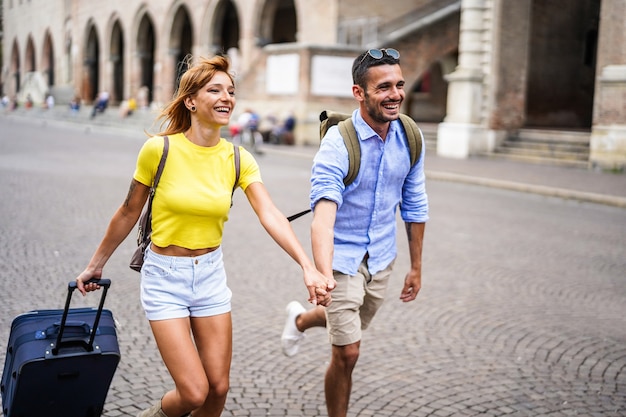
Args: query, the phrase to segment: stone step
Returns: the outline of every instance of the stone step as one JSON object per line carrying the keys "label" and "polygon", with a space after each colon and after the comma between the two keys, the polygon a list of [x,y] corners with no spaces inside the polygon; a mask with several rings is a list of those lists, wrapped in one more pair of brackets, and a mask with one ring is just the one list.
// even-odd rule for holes
{"label": "stone step", "polygon": [[494,150],[493,157],[532,163],[540,163],[548,165],[584,167],[588,166],[589,155],[590,131],[568,131],[549,129],[519,129]]}
{"label": "stone step", "polygon": [[534,157],[539,157],[578,160],[589,160],[589,147],[564,144],[537,143],[505,141],[502,145],[495,150],[495,153],[518,155],[526,155]]}
{"label": "stone step", "polygon": [[555,152],[589,153],[589,144],[570,143],[558,142],[547,142],[529,141],[514,139],[508,139],[502,143],[501,148],[504,150],[511,149],[525,150],[550,153]]}
{"label": "stone step", "polygon": [[539,142],[562,143],[572,143],[589,145],[591,132],[587,130],[568,130],[542,129],[532,129],[526,128],[524,129],[519,129],[510,136],[511,139],[515,139],[526,142]]}
{"label": "stone step", "polygon": [[543,165],[565,167],[572,168],[589,169],[589,162],[585,160],[570,159],[556,158],[542,157],[520,154],[494,153],[481,154],[482,157],[498,160],[505,160],[538,165]]}

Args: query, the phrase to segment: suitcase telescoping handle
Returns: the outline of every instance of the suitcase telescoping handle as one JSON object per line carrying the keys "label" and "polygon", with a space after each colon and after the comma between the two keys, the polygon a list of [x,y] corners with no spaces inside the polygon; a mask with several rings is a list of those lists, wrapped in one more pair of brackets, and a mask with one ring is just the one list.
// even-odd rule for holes
{"label": "suitcase telescoping handle", "polygon": [[[95,337],[102,312],[106,296],[111,283],[110,279],[92,279],[87,282],[90,283],[96,283],[103,288],[99,304],[91,331],[88,343],[83,342],[85,349],[90,352],[93,351],[93,346]],[[56,343],[52,350],[52,355],[57,355],[62,342],[63,333],[64,333],[69,312],[72,295],[77,286],[75,280],[68,283],[68,292],[59,330]]]}

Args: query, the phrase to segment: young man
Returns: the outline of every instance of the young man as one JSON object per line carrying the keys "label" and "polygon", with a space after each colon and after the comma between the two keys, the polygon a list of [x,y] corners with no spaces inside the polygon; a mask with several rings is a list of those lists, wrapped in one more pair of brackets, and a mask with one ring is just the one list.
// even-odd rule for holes
{"label": "young man", "polygon": [[352,384],[352,373],[358,359],[362,330],[367,327],[383,301],[396,255],[396,213],[398,205],[406,228],[410,252],[410,264],[400,295],[400,301],[409,302],[415,299],[421,287],[421,257],[425,223],[428,219],[428,203],[425,187],[424,162],[424,145],[418,162],[412,166],[406,134],[399,119],[400,108],[405,96],[405,83],[399,63],[399,52],[393,49],[370,49],[356,58],[352,66],[353,83],[352,92],[360,107],[351,116],[358,136],[362,155],[359,172],[354,182],[346,187],[343,181],[349,167],[348,152],[337,127],[331,127],[323,139],[313,164],[310,197],[314,215],[311,229],[312,249],[316,266],[321,273],[336,280],[332,303],[325,308],[321,307],[306,311],[298,302],[291,302],[287,307],[287,319],[281,342],[284,353],[288,356],[295,356],[306,329],[316,326],[326,326],[332,346],[331,360],[325,376],[325,392],[329,417],[346,417]]}

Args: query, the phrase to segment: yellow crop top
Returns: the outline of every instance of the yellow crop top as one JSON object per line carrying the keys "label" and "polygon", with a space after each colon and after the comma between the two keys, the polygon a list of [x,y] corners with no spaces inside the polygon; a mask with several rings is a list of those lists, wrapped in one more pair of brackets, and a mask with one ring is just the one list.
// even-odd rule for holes
{"label": "yellow crop top", "polygon": [[[233,186],[235,180],[234,153],[232,144],[223,138],[215,147],[204,147],[196,145],[187,139],[182,133],[169,136],[169,149],[164,169],[154,197],[152,209],[152,241],[159,247],[175,245],[190,249],[199,249],[219,246],[222,240],[224,223],[228,220]],[[152,184],[163,150],[164,139],[157,135],[147,140],[139,152],[134,179],[148,187]],[[262,181],[258,165],[251,154],[240,147],[240,175],[238,187],[244,190],[252,183]]]}

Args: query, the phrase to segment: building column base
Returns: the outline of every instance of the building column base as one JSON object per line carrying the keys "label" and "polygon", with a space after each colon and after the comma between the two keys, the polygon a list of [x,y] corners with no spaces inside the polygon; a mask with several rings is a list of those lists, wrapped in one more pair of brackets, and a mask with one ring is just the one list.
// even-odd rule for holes
{"label": "building column base", "polygon": [[443,122],[438,125],[437,140],[437,155],[439,156],[460,159],[465,159],[472,155],[482,154],[491,152],[495,149],[497,142],[503,138],[504,132],[500,132],[492,131],[481,126],[473,124]]}
{"label": "building column base", "polygon": [[596,169],[618,171],[626,172],[626,125],[611,125],[607,126],[593,126],[590,142],[590,164],[592,168]]}

